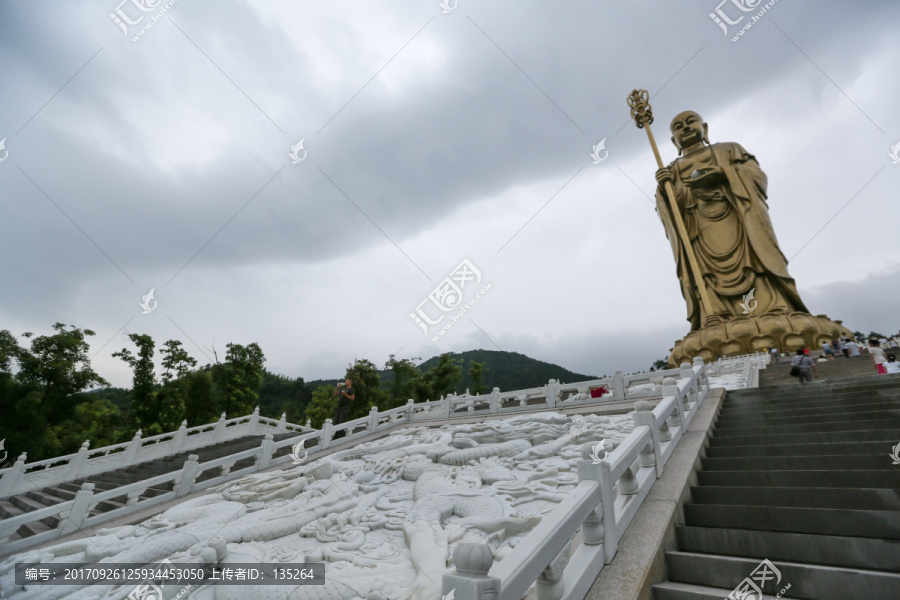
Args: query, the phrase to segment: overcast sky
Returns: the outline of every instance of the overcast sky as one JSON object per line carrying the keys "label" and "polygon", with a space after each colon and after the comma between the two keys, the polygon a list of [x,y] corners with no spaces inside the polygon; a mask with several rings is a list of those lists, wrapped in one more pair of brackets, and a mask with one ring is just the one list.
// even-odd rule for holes
{"label": "overcast sky", "polygon": [[[665,163],[675,158],[667,123],[681,110],[697,110],[708,123],[711,141],[737,141],[757,157],[769,180],[769,204],[774,226],[799,291],[812,312],[843,320],[851,329],[897,331],[900,326],[899,166],[888,155],[900,139],[898,56],[900,3],[779,0],[735,42],[731,39],[764,5],[744,13],[730,0],[719,9],[733,21],[726,35],[711,17],[717,1],[617,3],[593,0],[559,3],[461,0],[370,2],[178,0],[169,7],[155,0],[70,1],[66,3],[0,2],[0,138],[6,138],[0,166],[0,329],[49,333],[55,321],[92,329],[93,366],[114,385],[130,386],[130,369],[110,354],[127,345],[126,332],[148,333],[158,342],[177,338],[204,365],[229,342],[260,344],[272,372],[309,379],[338,376],[357,357],[382,365],[392,352],[407,358],[480,348],[515,351],[583,373],[644,370],[689,330],[671,251],[652,202],[655,162],[645,133],[630,122],[626,98],[633,88],[649,89],[656,121],[653,126]],[[435,342],[440,323],[424,331],[410,316],[418,308],[433,321],[442,313],[428,297],[465,259],[475,268],[460,290],[470,308]],[[589,153],[603,139],[599,165]]]}

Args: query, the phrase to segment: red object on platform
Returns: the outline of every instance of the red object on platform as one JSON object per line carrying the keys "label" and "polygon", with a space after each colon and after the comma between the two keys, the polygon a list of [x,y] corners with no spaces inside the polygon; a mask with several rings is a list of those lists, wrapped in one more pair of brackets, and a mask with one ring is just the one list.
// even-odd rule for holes
{"label": "red object on platform", "polygon": [[601,397],[609,391],[605,388],[601,387],[600,388],[596,388],[591,390],[590,393],[591,398],[597,398]]}

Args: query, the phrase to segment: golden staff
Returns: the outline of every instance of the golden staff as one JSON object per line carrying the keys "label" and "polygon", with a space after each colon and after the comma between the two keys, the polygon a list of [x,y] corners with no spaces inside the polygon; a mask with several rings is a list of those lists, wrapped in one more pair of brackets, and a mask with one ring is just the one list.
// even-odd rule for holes
{"label": "golden staff", "polygon": [[[712,314],[712,307],[704,281],[681,215],[679,210],[671,181],[667,180],[664,185],[670,208],[688,260],[690,268],[703,310],[709,319]],[[649,96],[647,90],[633,90],[627,100],[631,110],[631,115],[638,127],[646,130],[651,146],[659,168],[665,168],[649,125],[654,121],[649,100]]]}

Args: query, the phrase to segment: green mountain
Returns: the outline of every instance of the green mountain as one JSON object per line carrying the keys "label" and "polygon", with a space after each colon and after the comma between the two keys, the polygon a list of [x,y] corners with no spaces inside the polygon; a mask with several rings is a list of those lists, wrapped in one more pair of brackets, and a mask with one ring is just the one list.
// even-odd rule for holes
{"label": "green mountain", "polygon": [[[461,353],[451,353],[452,359],[463,368],[463,379],[459,392],[472,387],[472,382],[468,372],[472,362],[485,363],[484,384],[489,390],[496,386],[502,391],[508,391],[543,386],[551,379],[566,383],[594,379],[598,376],[575,373],[560,366],[535,359],[516,352],[483,350],[474,350]],[[433,357],[420,364],[419,369],[424,372],[438,363],[438,357]]]}

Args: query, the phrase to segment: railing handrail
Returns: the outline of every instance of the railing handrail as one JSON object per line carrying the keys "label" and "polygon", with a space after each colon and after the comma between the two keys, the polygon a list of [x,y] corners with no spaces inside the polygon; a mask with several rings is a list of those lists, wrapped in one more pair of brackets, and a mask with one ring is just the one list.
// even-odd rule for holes
{"label": "railing handrail", "polygon": [[[491,556],[491,548],[464,548],[480,544],[460,543],[454,555],[454,561],[460,566],[460,559],[467,563],[463,573],[454,569],[444,574],[441,593],[446,594],[453,589],[458,600],[473,600],[490,591],[501,600],[517,600],[535,583],[537,600],[572,600],[584,598],[603,566],[610,563],[617,552],[618,544],[656,480],[662,476],[664,467],[709,392],[709,366],[696,358],[694,364],[653,374],[662,377],[662,397],[655,407],[645,400],[635,403],[634,428],[623,438],[612,438],[614,449],[601,461],[587,460],[595,451],[590,443],[582,447],[582,460],[578,461],[579,486],[568,495],[572,502],[563,501],[555,508],[492,569],[490,561],[466,559],[470,556]],[[750,384],[753,374],[768,363],[768,356],[756,354],[733,358],[716,366],[715,373],[721,372],[720,366],[736,367],[741,372],[750,374],[743,383]],[[580,528],[582,533],[582,543],[572,554],[571,541]],[[599,488],[599,502],[585,492]]]}

